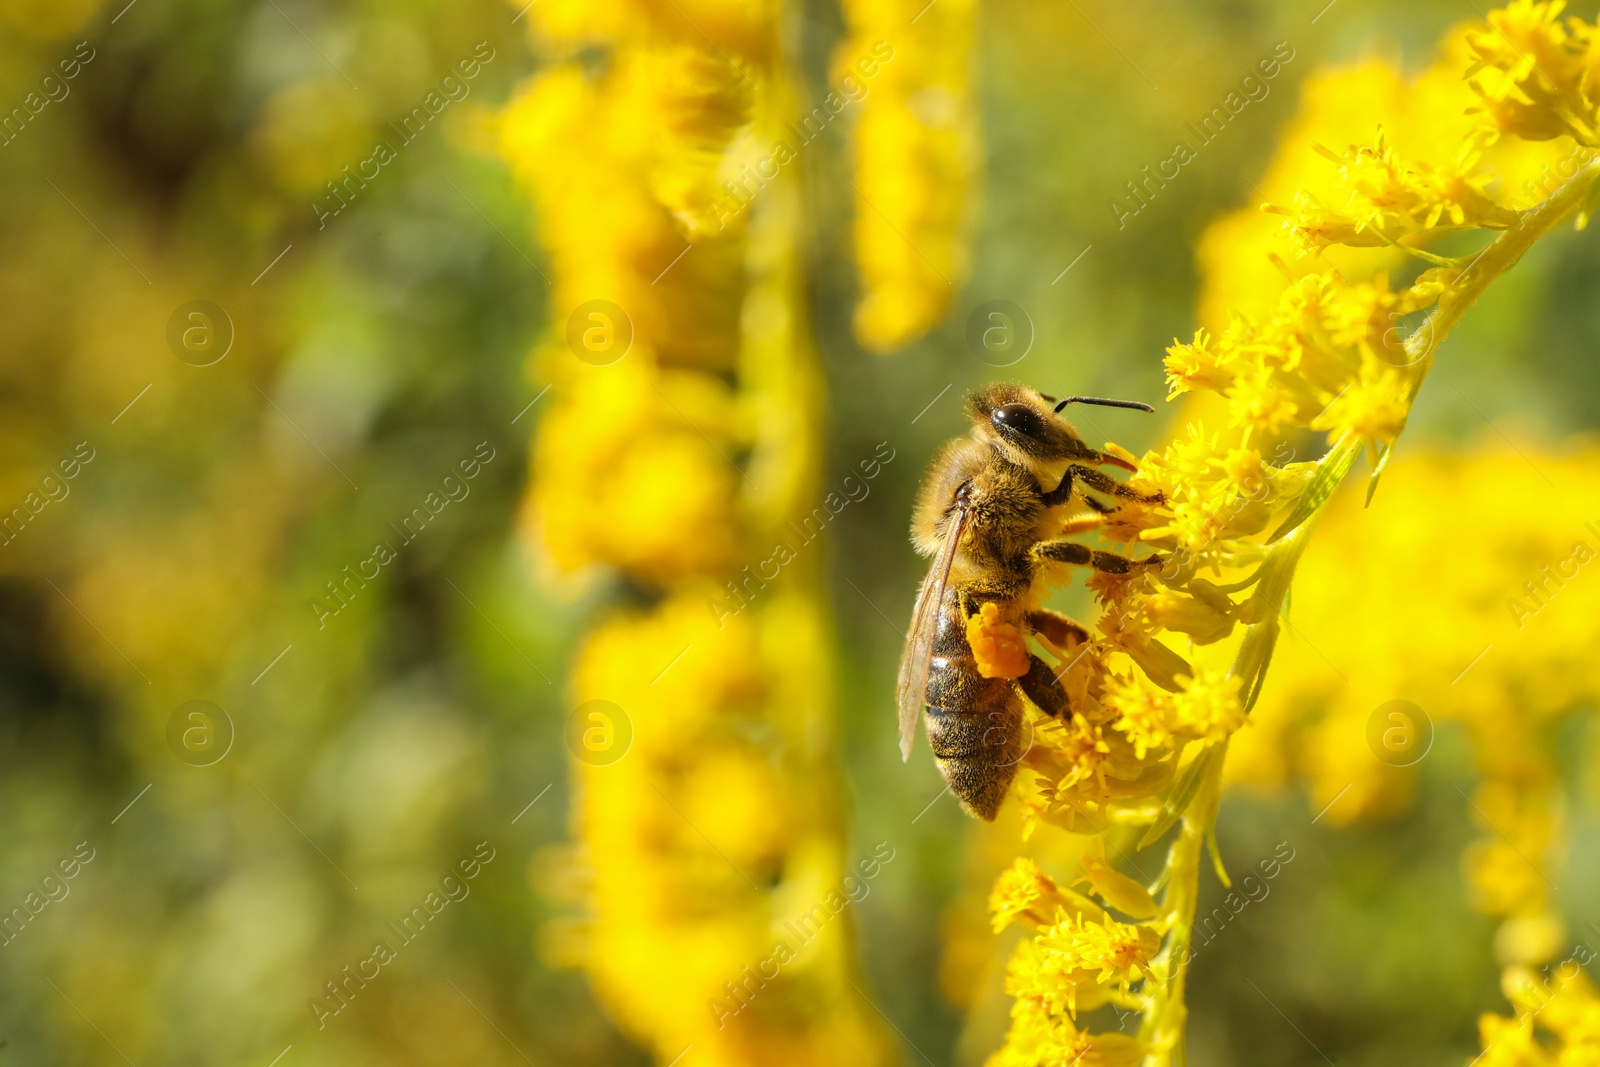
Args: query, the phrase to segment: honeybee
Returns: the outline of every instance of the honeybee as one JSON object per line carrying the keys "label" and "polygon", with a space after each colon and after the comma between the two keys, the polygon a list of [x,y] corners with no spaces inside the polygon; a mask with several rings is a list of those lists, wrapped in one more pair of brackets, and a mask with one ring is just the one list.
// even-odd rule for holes
{"label": "honeybee", "polygon": [[973,426],[970,436],[946,443],[931,462],[917,498],[912,528],[915,550],[933,560],[919,590],[896,687],[902,757],[909,760],[919,714],[925,712],[929,744],[948,786],[969,813],[990,822],[995,818],[1022,757],[1023,696],[1050,717],[1072,713],[1056,672],[1030,650],[1014,677],[984,677],[967,637],[967,620],[992,603],[996,621],[1016,626],[1021,635],[1038,632],[1058,648],[1069,649],[1089,638],[1083,627],[1065,616],[1039,607],[1049,563],[1077,564],[1116,574],[1160,563],[1158,555],[1139,560],[1093,548],[1061,535],[1086,524],[1068,524],[1068,507],[1082,506],[1101,516],[1116,508],[1087,493],[1159,504],[1161,494],[1143,494],[1097,469],[1106,465],[1136,471],[1130,462],[1090,447],[1059,412],[1073,402],[1154,411],[1137,402],[1073,396],[1059,402],[1023,385],[998,382],[967,396],[964,409]]}

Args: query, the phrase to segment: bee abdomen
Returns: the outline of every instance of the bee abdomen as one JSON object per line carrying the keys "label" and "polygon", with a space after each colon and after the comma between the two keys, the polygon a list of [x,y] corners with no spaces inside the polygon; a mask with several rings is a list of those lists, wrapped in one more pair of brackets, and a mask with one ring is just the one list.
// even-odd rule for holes
{"label": "bee abdomen", "polygon": [[925,713],[927,735],[940,770],[950,788],[968,811],[987,821],[993,821],[1007,793],[1023,751],[1021,733],[1024,720],[1021,700],[1012,680],[981,677],[969,652],[966,656],[935,657],[929,675]]}

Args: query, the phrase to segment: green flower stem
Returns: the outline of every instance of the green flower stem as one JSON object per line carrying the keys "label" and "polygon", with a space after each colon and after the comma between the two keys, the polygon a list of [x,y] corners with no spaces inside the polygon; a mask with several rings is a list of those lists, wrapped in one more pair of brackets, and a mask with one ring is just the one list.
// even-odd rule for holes
{"label": "green flower stem", "polygon": [[1167,883],[1162,902],[1163,910],[1172,920],[1162,965],[1164,980],[1159,984],[1148,982],[1151,1002],[1142,1022],[1140,1036],[1149,1050],[1150,1067],[1184,1067],[1184,1036],[1187,1018],[1185,987],[1198,895],[1199,874],[1207,829],[1214,818],[1220,797],[1222,758],[1218,757],[1211,760],[1197,794],[1183,817],[1181,828],[1170,849],[1166,866]]}
{"label": "green flower stem", "polygon": [[[1228,740],[1223,739],[1194,757],[1206,761],[1201,782],[1191,803],[1184,811],[1181,830],[1170,848],[1165,869],[1166,890],[1161,904],[1171,923],[1164,959],[1162,984],[1149,983],[1150,1003],[1140,1034],[1150,1051],[1149,1067],[1183,1067],[1185,1060],[1183,1042],[1187,1011],[1184,993],[1198,899],[1201,858],[1207,834],[1218,809]],[[1274,543],[1258,572],[1259,582],[1255,595],[1271,606],[1272,614],[1249,627],[1232,670],[1259,694],[1259,679],[1267,668],[1293,575],[1313,528],[1327,503],[1325,499],[1305,520]],[[1319,462],[1338,463],[1336,449]]]}

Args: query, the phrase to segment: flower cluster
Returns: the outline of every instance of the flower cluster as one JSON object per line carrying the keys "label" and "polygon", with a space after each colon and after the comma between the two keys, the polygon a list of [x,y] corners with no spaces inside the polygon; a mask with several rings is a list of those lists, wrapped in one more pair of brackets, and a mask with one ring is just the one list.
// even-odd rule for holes
{"label": "flower cluster", "polygon": [[1425,161],[1401,159],[1378,132],[1374,146],[1353,145],[1338,155],[1323,147],[1319,151],[1338,167],[1339,183],[1346,193],[1345,203],[1332,208],[1308,192],[1297,192],[1291,209],[1269,209],[1284,216],[1286,229],[1294,235],[1302,252],[1315,255],[1332,245],[1361,246],[1400,246],[1404,239],[1428,238],[1446,229],[1503,229],[1515,220],[1514,212],[1494,202],[1483,190],[1490,177],[1477,170],[1481,152],[1472,144],[1447,167],[1437,167]]}
{"label": "flower cluster", "polygon": [[[1201,850],[1216,808],[1226,749],[1256,703],[1282,627],[1290,584],[1325,506],[1365,453],[1377,485],[1441,342],[1488,284],[1513,265],[1535,240],[1580,210],[1599,169],[1587,156],[1545,194],[1524,206],[1490,162],[1510,159],[1529,167],[1506,143],[1538,127],[1530,107],[1582,124],[1592,112],[1579,88],[1555,97],[1531,91],[1536,73],[1470,29],[1446,42],[1454,85],[1434,77],[1426,106],[1484,99],[1503,88],[1490,74],[1516,79],[1516,110],[1479,107],[1418,153],[1402,154],[1381,130],[1384,108],[1368,113],[1346,148],[1311,153],[1325,173],[1315,186],[1288,190],[1270,275],[1255,277],[1275,298],[1254,297],[1226,322],[1168,350],[1170,394],[1206,394],[1185,430],[1164,448],[1139,458],[1135,488],[1161,491],[1159,504],[1123,503],[1100,527],[1107,539],[1158,553],[1159,565],[1089,580],[1102,609],[1091,639],[1071,649],[1052,649],[1075,712],[1068,723],[1038,720],[1019,780],[1026,833],[1044,824],[1143,847],[1176,826],[1158,900],[1097,857],[1085,861],[1085,875],[1104,903],[1140,921],[1128,924],[1086,914],[1034,869],[1014,867],[997,886],[995,915],[1021,918],[1037,929],[1012,962],[1007,987],[1015,999],[1008,1042],[991,1063],[1048,1062],[1091,1036],[1076,1031],[1076,1015],[1089,1003],[1118,1002],[1143,1013],[1137,1048],[1156,1065],[1181,1060],[1184,976]],[[1548,901],[1508,856],[1520,848],[1548,852],[1553,817],[1549,797],[1515,787],[1479,793],[1478,804],[1509,846],[1485,842],[1469,859],[1485,908],[1529,919],[1504,934],[1530,959],[1528,944],[1549,942]],[[1531,48],[1536,23],[1570,75],[1592,28],[1553,28],[1559,5],[1519,3],[1494,16],[1494,25]],[[1430,116],[1419,102],[1398,126],[1406,144]],[[1327,257],[1331,251],[1369,257],[1357,272],[1342,270]],[[1433,249],[1447,230],[1456,234],[1455,257]],[[1356,77],[1404,87],[1398,73]],[[1510,745],[1500,751],[1509,766],[1519,765]],[[1309,109],[1329,107],[1314,88]]]}
{"label": "flower cluster", "polygon": [[[1435,61],[1414,75],[1378,60],[1316,70],[1303,82],[1301,107],[1279,140],[1295,150],[1280,151],[1254,185],[1268,209],[1255,202],[1224,216],[1208,227],[1197,252],[1203,281],[1198,320],[1209,329],[1221,330],[1236,313],[1258,318],[1272,312],[1286,274],[1291,280],[1335,268],[1349,279],[1371,278],[1379,271],[1398,272],[1448,222],[1474,217],[1496,226],[1507,221],[1500,209],[1529,207],[1545,198],[1570,176],[1589,151],[1564,139],[1537,142],[1500,134],[1485,117],[1482,98],[1463,74],[1481,62],[1478,49],[1504,43],[1481,23],[1463,23],[1444,36]],[[1295,218],[1314,223],[1318,212],[1339,214],[1384,225],[1381,232],[1396,243],[1379,242],[1374,235],[1357,244],[1318,243],[1318,255],[1299,257],[1305,246],[1291,241]],[[1472,185],[1454,196],[1444,183],[1457,179]],[[1353,235],[1356,223],[1347,220],[1343,234]],[[1344,161],[1365,171],[1352,175]]]}
{"label": "flower cluster", "polygon": [[1470,35],[1469,42],[1478,60],[1468,74],[1469,83],[1481,100],[1486,123],[1490,130],[1535,142],[1566,137],[1585,147],[1598,148],[1596,116],[1600,106],[1600,79],[1595,62],[1600,40],[1596,27],[1577,19],[1560,22],[1565,0],[1519,0],[1489,15],[1490,29]]}
{"label": "flower cluster", "polygon": [[[1032,859],[1020,858],[998,879],[988,904],[996,932],[1017,921],[1032,933],[1020,943],[1007,968],[1006,992],[1015,998],[1012,1033],[1006,1049],[990,1062],[1071,1064],[1077,1058],[1105,1064],[1137,1064],[1144,1054],[1142,1044],[1127,1035],[1093,1035],[1078,1031],[1072,1023],[1078,1013],[1114,1001],[1127,1003],[1130,985],[1147,977],[1150,961],[1160,947],[1160,933],[1149,924],[1117,922],[1103,907],[1053,881]],[[1140,886],[1108,867],[1101,856],[1086,853],[1082,859],[1084,876],[1099,893],[1111,888],[1106,904],[1126,912],[1125,903],[1146,919],[1155,912],[1153,903]]]}

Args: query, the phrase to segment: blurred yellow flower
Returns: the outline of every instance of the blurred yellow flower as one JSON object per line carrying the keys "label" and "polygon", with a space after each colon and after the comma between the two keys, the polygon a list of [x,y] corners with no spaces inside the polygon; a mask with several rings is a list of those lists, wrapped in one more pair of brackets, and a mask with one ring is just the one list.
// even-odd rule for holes
{"label": "blurred yellow flower", "polygon": [[552,391],[536,433],[523,528],[531,548],[558,573],[605,568],[628,579],[649,605],[612,613],[583,639],[571,683],[578,706],[606,719],[599,751],[574,746],[574,873],[563,879],[586,914],[546,934],[546,946],[587,970],[604,1005],[628,1034],[666,1064],[689,1050],[703,1064],[880,1065],[888,1055],[879,1024],[853,988],[849,922],[832,921],[845,858],[828,749],[827,639],[813,566],[793,563],[742,591],[739,611],[706,610],[735,585],[816,490],[815,358],[805,339],[799,302],[797,172],[766,156],[793,110],[776,47],[780,5],[717,0],[550,2],[527,12],[534,38],[559,56],[501,114],[498,147],[532,195],[554,272],[550,330],[531,367]]}
{"label": "blurred yellow flower", "polygon": [[922,0],[845,0],[842,6],[850,35],[837,51],[835,66],[841,80],[862,57],[873,57],[880,68],[861,103],[854,142],[855,252],[862,287],[854,322],[857,341],[871,352],[890,352],[921,336],[943,316],[968,274],[967,228],[977,167],[977,134],[970,73],[974,0],[944,0],[931,6]]}

